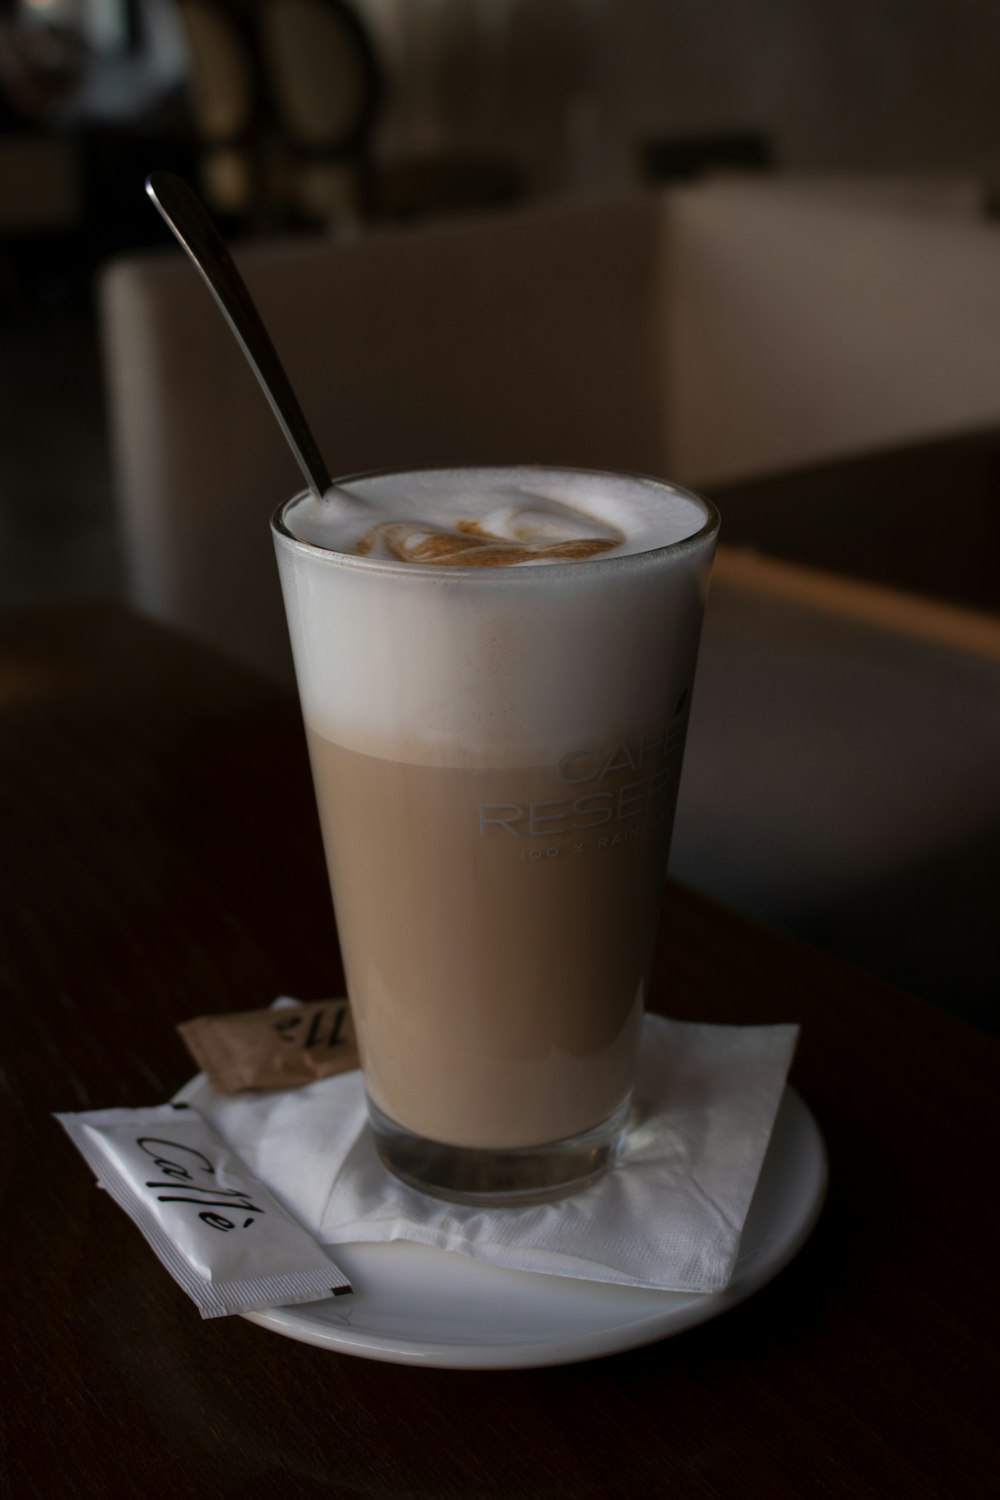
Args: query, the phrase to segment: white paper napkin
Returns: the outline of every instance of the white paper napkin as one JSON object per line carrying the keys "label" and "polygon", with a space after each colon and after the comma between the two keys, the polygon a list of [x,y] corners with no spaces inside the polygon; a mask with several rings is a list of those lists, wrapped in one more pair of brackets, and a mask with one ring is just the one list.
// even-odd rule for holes
{"label": "white paper napkin", "polygon": [[443,1202],[404,1186],[380,1164],[368,1129],[361,1074],[356,1070],[297,1088],[221,1098],[200,1074],[175,1097],[201,1111],[272,1192],[324,1245],[404,1239],[462,1253],[504,1267],[664,1290],[708,1293],[723,1289],[730,1278],[798,1036],[798,1026],[727,1027],[682,1023],[646,1016],[633,1112],[635,1120],[621,1165],[584,1191],[551,1203],[511,1209],[475,1209]]}

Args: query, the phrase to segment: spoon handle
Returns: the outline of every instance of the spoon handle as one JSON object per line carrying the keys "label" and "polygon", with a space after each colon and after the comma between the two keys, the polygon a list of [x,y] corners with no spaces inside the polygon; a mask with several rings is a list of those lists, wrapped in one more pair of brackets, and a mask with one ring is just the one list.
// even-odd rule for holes
{"label": "spoon handle", "polygon": [[146,191],[167,224],[204,279],[229,324],[253,370],[292,449],[310,487],[319,498],[331,487],[331,478],[269,336],[240,273],[200,199],[184,181],[172,173],[156,171],[147,176]]}

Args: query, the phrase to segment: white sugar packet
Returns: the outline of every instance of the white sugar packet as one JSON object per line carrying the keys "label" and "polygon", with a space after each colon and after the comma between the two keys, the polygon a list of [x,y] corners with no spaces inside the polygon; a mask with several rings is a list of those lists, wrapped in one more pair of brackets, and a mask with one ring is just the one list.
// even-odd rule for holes
{"label": "white sugar packet", "polygon": [[367,1124],[361,1072],[324,1078],[301,1088],[222,1098],[199,1074],[175,1098],[197,1108],[276,1196],[325,1245],[406,1240],[461,1253],[508,1268],[678,1292],[717,1292],[729,1281],[798,1038],[797,1025],[726,1027],[645,1017],[632,1126],[621,1164],[577,1195],[530,1207],[480,1209],[442,1202],[399,1183],[379,1162]]}
{"label": "white sugar packet", "polygon": [[97,1177],[98,1183],[135,1223],[163,1265],[197,1305],[203,1317],[208,1318],[320,1300],[352,1291],[351,1285],[318,1244],[283,1208],[195,1108],[177,1103],[136,1108],[114,1108],[55,1116]]}

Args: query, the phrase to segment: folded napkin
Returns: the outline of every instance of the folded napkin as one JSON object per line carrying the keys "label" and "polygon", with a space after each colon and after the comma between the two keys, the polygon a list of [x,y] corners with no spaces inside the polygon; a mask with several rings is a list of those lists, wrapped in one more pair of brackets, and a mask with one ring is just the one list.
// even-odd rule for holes
{"label": "folded napkin", "polygon": [[272,1192],[325,1245],[406,1240],[461,1253],[507,1268],[680,1292],[715,1292],[726,1286],[735,1266],[741,1234],[761,1169],[798,1035],[798,1026],[723,1027],[645,1017],[632,1124],[621,1164],[579,1194],[537,1206],[480,1209],[443,1202],[403,1185],[381,1165],[368,1130],[361,1072],[354,1070],[297,1088],[222,1098],[200,1074],[175,1097],[199,1110]]}

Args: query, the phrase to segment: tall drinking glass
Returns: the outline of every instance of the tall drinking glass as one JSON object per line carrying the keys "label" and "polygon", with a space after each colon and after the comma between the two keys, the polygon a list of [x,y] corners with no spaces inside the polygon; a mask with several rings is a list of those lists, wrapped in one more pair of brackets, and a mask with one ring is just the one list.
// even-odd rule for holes
{"label": "tall drinking glass", "polygon": [[381,1158],[400,1178],[437,1196],[484,1204],[528,1202],[570,1191],[613,1164],[626,1128],[647,983],[659,915],[705,595],[719,522],[711,505],[676,486],[631,476],[538,468],[361,476],[340,485],[373,508],[411,489],[426,509],[436,490],[467,493],[477,515],[483,493],[556,494],[592,516],[612,494],[623,543],[598,556],[504,566],[442,565],[326,546],[315,500],[301,494],[278,509],[273,529],[352,1010],[360,1046],[371,1126]]}

